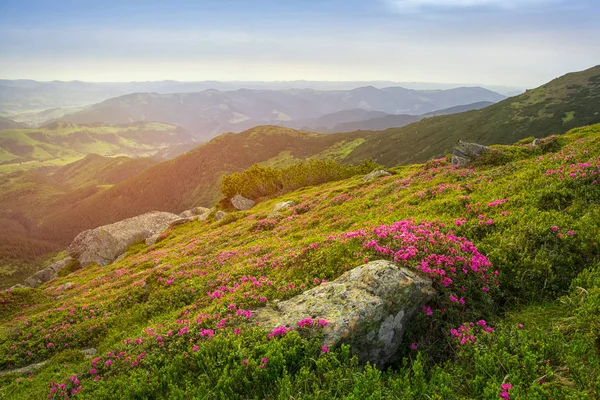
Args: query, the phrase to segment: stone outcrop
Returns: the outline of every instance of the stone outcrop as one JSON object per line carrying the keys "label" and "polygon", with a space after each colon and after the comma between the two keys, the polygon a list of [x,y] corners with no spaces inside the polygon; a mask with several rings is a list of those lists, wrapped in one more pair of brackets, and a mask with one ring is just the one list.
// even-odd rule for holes
{"label": "stone outcrop", "polygon": [[[16,374],[23,375],[30,374],[41,368],[49,362],[47,360],[25,366],[20,368],[10,369],[0,371],[0,376],[8,374]],[[97,354],[97,349],[93,348],[88,348],[81,350],[84,354],[84,358],[91,358]]]}
{"label": "stone outcrop", "polygon": [[430,279],[419,275],[412,270],[399,266],[392,262],[380,260],[368,263],[347,272],[339,278],[331,282],[325,283],[291,299],[276,304],[273,308],[267,307],[257,310],[254,314],[257,320],[264,328],[271,329],[280,326],[296,326],[297,322],[305,318],[316,318],[328,320],[328,325],[323,328],[325,346],[335,346],[341,343],[347,343],[362,362],[370,362],[381,368],[392,362],[399,348],[404,331],[415,311],[435,294]]}
{"label": "stone outcrop", "polygon": [[480,145],[475,143],[471,143],[459,141],[454,150],[452,154],[452,164],[460,166],[466,165],[478,158],[481,154],[490,150],[490,148],[486,146]]}
{"label": "stone outcrop", "polygon": [[296,202],[292,201],[283,201],[285,202],[280,202],[276,204],[273,208],[273,211],[269,214],[267,218],[272,219],[279,219],[283,217],[284,216],[282,212],[281,211],[288,209],[294,206]]}
{"label": "stone outcrop", "polygon": [[[208,208],[204,207],[196,207],[189,210],[187,210],[178,215],[180,216],[180,217],[189,219],[190,220],[205,220],[208,216],[212,210]],[[198,219],[201,218],[203,219]]]}
{"label": "stone outcrop", "polygon": [[222,211],[217,211],[214,217],[215,221],[219,221],[224,219],[227,214],[226,212]]}
{"label": "stone outcrop", "polygon": [[392,175],[388,172],[384,170],[376,170],[364,176],[363,181],[366,182],[372,181],[380,177],[384,176],[388,176]]}
{"label": "stone outcrop", "polygon": [[236,210],[244,211],[249,210],[256,204],[255,201],[246,198],[238,194],[231,199],[231,203]]}
{"label": "stone outcrop", "polygon": [[296,202],[292,201],[283,201],[285,202],[280,202],[276,204],[273,208],[273,212],[277,212],[294,206]]}
{"label": "stone outcrop", "polygon": [[118,222],[82,232],[78,235],[67,249],[67,252],[83,266],[95,263],[103,266],[111,263],[128,249],[130,245],[161,233],[171,226],[187,222],[187,219],[168,212],[152,212],[126,219]]}
{"label": "stone outcrop", "polygon": [[37,288],[44,283],[54,279],[58,277],[58,272],[63,269],[67,266],[75,261],[72,257],[67,257],[37,272],[33,275],[26,279],[24,283],[27,287]]}

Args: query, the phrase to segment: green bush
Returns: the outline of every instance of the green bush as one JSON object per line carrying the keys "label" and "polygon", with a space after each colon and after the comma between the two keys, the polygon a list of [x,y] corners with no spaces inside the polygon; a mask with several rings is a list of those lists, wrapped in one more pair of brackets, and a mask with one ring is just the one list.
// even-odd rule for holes
{"label": "green bush", "polygon": [[310,160],[279,169],[268,167],[263,167],[256,164],[249,169],[223,177],[221,191],[225,197],[230,198],[238,194],[250,199],[258,199],[266,197],[270,197],[295,190],[304,187],[318,185],[323,183],[345,179],[356,175],[368,173],[381,167],[370,159],[356,166],[346,166],[331,160]]}

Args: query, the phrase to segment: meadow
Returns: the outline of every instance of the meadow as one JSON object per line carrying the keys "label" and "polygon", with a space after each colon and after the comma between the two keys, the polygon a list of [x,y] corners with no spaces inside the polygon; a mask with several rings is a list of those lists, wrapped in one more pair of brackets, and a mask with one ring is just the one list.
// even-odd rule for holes
{"label": "meadow", "polygon": [[[120,398],[155,399],[332,399],[592,399],[600,397],[600,207],[600,124],[544,138],[536,147],[529,138],[510,146],[496,146],[472,166],[456,168],[447,157],[390,169],[391,175],[368,183],[360,176],[295,190],[278,197],[265,197],[250,211],[229,213],[222,221],[192,222],[169,230],[153,246],[134,245],[122,260],[105,267],[95,265],[75,270],[37,289],[11,289],[0,293],[0,371],[48,360],[36,371],[0,374],[0,399]],[[359,364],[346,347],[324,348],[319,338],[324,321],[301,321],[291,330],[267,331],[253,321],[252,311],[337,278],[347,270],[377,259],[390,259],[430,276],[439,294],[414,317],[405,336],[401,357],[387,370]],[[278,216],[269,216],[276,202],[293,200],[296,204]],[[83,349],[96,348],[97,354],[87,358]]]}

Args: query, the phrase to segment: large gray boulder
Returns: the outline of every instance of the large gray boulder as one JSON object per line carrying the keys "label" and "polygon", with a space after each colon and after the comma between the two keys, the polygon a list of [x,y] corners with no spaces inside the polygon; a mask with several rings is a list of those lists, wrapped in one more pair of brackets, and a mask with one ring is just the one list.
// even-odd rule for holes
{"label": "large gray boulder", "polygon": [[126,219],[118,222],[82,232],[78,235],[67,249],[67,252],[83,266],[95,263],[103,266],[111,263],[128,249],[128,247],[137,242],[142,241],[154,235],[159,234],[174,225],[187,222],[187,219],[168,212],[151,212],[142,215]]}
{"label": "large gray boulder", "polygon": [[384,170],[376,170],[364,176],[363,181],[366,182],[372,181],[380,177],[384,176],[388,176],[392,175],[388,172]]}
{"label": "large gray boulder", "polygon": [[244,211],[249,210],[255,205],[255,201],[246,198],[238,194],[231,199],[231,203],[237,210]]}
{"label": "large gray boulder", "polygon": [[329,323],[323,329],[324,336],[323,344],[327,346],[335,346],[341,343],[347,343],[362,362],[370,362],[381,368],[393,361],[398,351],[404,331],[415,311],[432,297],[435,293],[430,279],[419,275],[412,270],[399,266],[392,262],[380,260],[360,266],[346,273],[336,280],[320,285],[286,301],[276,304],[274,308],[268,307],[257,310],[254,314],[261,326],[270,329],[280,326],[296,326],[297,322],[305,318],[324,319]]}
{"label": "large gray boulder", "polygon": [[478,158],[481,154],[490,150],[490,148],[486,146],[480,145],[475,143],[471,143],[459,141],[454,150],[452,156],[452,164],[462,166],[466,165]]}
{"label": "large gray boulder", "polygon": [[34,288],[38,287],[44,283],[54,279],[58,277],[58,272],[63,269],[70,264],[76,260],[70,257],[65,258],[56,262],[49,266],[37,272],[25,280],[24,284],[29,287]]}

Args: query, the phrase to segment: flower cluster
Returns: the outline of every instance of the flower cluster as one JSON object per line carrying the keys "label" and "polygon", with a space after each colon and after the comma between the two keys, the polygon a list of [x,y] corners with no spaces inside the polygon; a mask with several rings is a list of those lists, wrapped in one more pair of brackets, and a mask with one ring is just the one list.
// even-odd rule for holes
{"label": "flower cluster", "polygon": [[459,328],[450,330],[450,334],[462,345],[469,343],[474,343],[476,340],[476,330],[488,334],[494,331],[494,328],[488,326],[486,320],[481,320],[476,323],[471,322],[467,322],[460,326]]}

